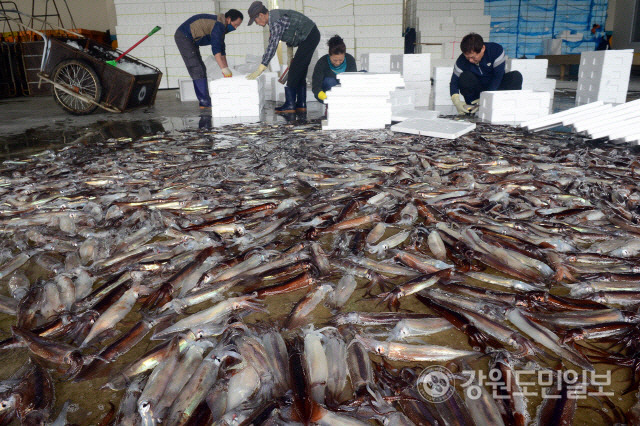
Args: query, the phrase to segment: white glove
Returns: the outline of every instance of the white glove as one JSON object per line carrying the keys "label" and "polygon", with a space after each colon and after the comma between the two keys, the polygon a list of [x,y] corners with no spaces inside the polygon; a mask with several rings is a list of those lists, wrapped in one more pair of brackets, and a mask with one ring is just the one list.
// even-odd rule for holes
{"label": "white glove", "polygon": [[230,69],[227,67],[225,67],[221,69],[222,73],[225,78],[230,77],[232,77],[232,73]]}
{"label": "white glove", "polygon": [[294,49],[292,46],[288,46],[287,49],[287,54],[288,66],[290,67],[294,54]]}
{"label": "white glove", "polygon": [[452,101],[456,108],[459,114],[461,115],[470,113],[471,109],[475,108],[474,107],[473,105],[469,105],[464,102],[460,95],[456,93],[456,94],[452,95],[451,97]]}
{"label": "white glove", "polygon": [[254,80],[258,78],[266,69],[268,67],[264,66],[266,65],[260,64],[258,68],[252,73],[248,75],[247,76],[246,78],[250,80]]}

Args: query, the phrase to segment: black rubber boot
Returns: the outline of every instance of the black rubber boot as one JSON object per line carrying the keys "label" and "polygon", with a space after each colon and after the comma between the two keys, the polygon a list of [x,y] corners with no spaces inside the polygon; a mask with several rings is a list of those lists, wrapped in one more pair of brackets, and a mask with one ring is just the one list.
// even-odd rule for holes
{"label": "black rubber boot", "polygon": [[306,112],[307,108],[306,101],[307,92],[306,83],[305,85],[299,86],[296,91],[296,101],[295,108],[296,112]]}
{"label": "black rubber boot", "polygon": [[275,108],[275,113],[294,113],[295,109],[296,89],[291,87],[285,86],[285,102],[282,106]]}

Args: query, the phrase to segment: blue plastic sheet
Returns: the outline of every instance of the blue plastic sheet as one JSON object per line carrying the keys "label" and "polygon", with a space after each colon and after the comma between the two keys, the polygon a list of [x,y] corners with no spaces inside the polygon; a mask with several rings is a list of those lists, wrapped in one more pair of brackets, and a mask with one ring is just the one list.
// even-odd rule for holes
{"label": "blue plastic sheet", "polygon": [[485,0],[485,15],[491,15],[490,41],[500,43],[509,57],[520,58],[524,57],[531,58],[544,53],[544,39],[560,38],[563,33],[567,32],[572,35],[571,39],[562,42],[562,54],[576,53],[595,50],[596,40],[601,37],[601,33],[592,34],[591,29],[594,24],[599,24],[603,30],[607,16],[608,0]]}

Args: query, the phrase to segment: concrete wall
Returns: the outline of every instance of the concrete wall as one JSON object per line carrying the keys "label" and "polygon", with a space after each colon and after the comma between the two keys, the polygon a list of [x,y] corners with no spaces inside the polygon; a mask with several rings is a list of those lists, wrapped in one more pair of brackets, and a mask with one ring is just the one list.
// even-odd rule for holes
{"label": "concrete wall", "polygon": [[[116,21],[115,8],[113,0],[66,0],[66,6],[64,0],[55,0],[62,20],[63,27],[68,28],[72,28],[72,23],[67,9],[67,5],[76,27],[90,30],[105,31],[109,30],[113,33],[115,30]],[[49,5],[48,14],[55,13],[55,9],[53,6],[54,0],[45,1],[39,0],[13,0],[16,4],[20,12],[29,14],[40,15],[45,13],[45,4]],[[39,23],[34,23],[34,28],[38,29],[42,28]],[[55,19],[47,18],[52,23],[58,25]],[[35,4],[36,9],[32,12],[32,4]]]}

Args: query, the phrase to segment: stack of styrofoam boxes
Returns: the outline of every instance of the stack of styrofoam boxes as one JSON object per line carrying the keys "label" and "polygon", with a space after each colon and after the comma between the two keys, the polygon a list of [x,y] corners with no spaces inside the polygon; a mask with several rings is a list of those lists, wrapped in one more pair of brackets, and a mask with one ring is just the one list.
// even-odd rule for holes
{"label": "stack of styrofoam boxes", "polygon": [[626,99],[634,50],[630,49],[623,50],[607,50],[587,52],[582,52],[580,60],[578,82],[576,94],[576,106],[599,100],[608,103],[624,103]]}
{"label": "stack of styrofoam boxes", "polygon": [[404,86],[404,81],[399,73],[373,73],[345,72],[337,76],[340,84],[327,93],[327,98],[325,102],[328,106],[328,114],[326,122],[323,122],[323,130],[338,129],[377,129],[382,128],[391,123],[392,107],[390,100],[391,94],[396,88]]}
{"label": "stack of styrofoam boxes", "polygon": [[209,82],[209,91],[212,98],[216,100],[212,104],[212,117],[241,117],[245,118],[254,117],[259,117],[261,110],[264,105],[264,91],[265,77],[261,75],[258,79],[252,80],[247,80],[245,75],[233,76],[235,77],[217,79]]}
{"label": "stack of styrofoam boxes", "polygon": [[403,0],[368,0],[365,2],[354,2],[356,58],[360,60],[363,54],[372,53],[379,53],[400,54],[404,53],[403,22]]}
{"label": "stack of styrofoam boxes", "polygon": [[481,92],[479,106],[478,117],[481,121],[488,122],[492,124],[505,124],[516,125],[526,121],[546,116],[549,112],[551,103],[551,99],[548,92],[536,92],[529,90],[506,90],[502,91],[487,91]]}
{"label": "stack of styrofoam boxes", "polygon": [[124,51],[131,47],[146,35],[152,29],[157,25],[161,27],[159,31],[147,39],[132,51],[131,55],[159,68],[163,75],[159,88],[169,88],[168,82],[164,51],[165,35],[172,30],[166,28],[165,13],[165,3],[149,0],[114,0],[117,21],[116,32],[119,50]]}
{"label": "stack of styrofoam boxes", "polygon": [[[472,32],[474,32],[482,36],[483,40],[486,42],[490,41],[491,16],[487,15],[483,15],[484,4],[483,0],[478,2],[460,3],[451,3],[452,7],[452,14],[454,17],[454,26],[455,30],[453,42],[445,43],[444,47],[443,58],[458,58],[461,53],[460,47],[460,43],[463,37]],[[464,4],[468,9],[459,7]]]}
{"label": "stack of styrofoam boxes", "polygon": [[548,65],[548,59],[518,59],[508,58],[506,64],[506,72],[518,71],[522,74],[523,80],[522,89],[525,90],[544,91],[549,93],[553,102],[556,79],[546,78]]}
{"label": "stack of styrofoam boxes", "polygon": [[391,53],[365,53],[360,56],[360,69],[370,72],[379,73],[387,73],[391,72]]}
{"label": "stack of styrofoam boxes", "polygon": [[403,88],[398,88],[390,93],[390,101],[393,114],[405,110],[411,110],[415,109],[416,95],[416,91],[414,90]]}
{"label": "stack of styrofoam boxes", "polygon": [[453,70],[453,66],[435,66],[433,69],[433,99],[431,104],[434,110],[440,111],[442,115],[452,115],[457,113],[456,109],[451,100],[450,89],[450,83]]}
{"label": "stack of styrofoam boxes", "polygon": [[431,55],[428,53],[420,54],[403,54],[402,76],[405,82],[406,89],[414,90],[415,94],[415,106],[421,106],[428,107],[431,89]]}
{"label": "stack of styrofoam boxes", "polygon": [[409,0],[407,4],[408,16],[408,25],[416,28],[417,36],[416,42],[420,43],[415,47],[417,52],[432,54],[432,59],[447,58],[456,58],[460,55],[459,44],[462,38],[470,32],[475,32],[483,36],[484,40],[489,42],[491,16],[484,15],[484,0]]}

